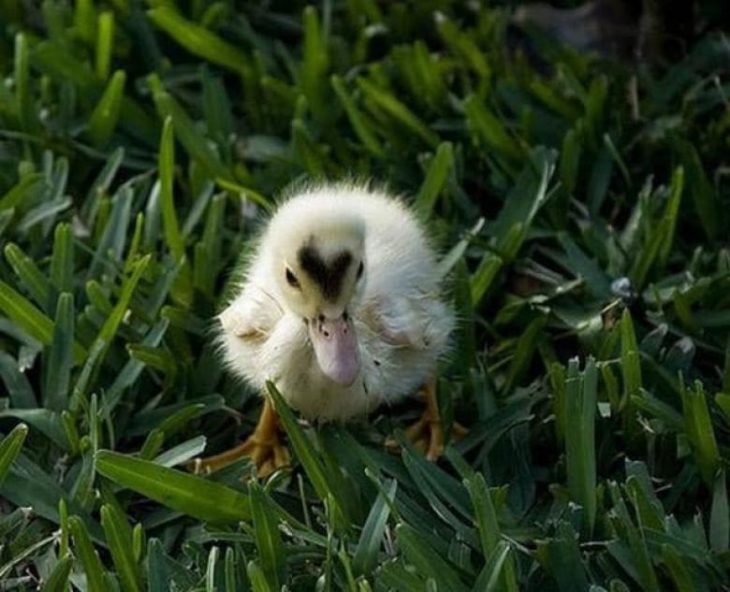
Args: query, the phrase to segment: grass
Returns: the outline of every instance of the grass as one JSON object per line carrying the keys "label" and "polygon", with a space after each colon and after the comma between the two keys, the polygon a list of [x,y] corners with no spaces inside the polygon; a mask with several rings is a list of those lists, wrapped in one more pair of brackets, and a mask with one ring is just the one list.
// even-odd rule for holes
{"label": "grass", "polygon": [[[46,1],[41,4],[2,0],[0,47],[0,374],[0,589],[163,591],[371,590],[512,591],[722,590],[730,578],[730,521],[726,476],[730,454],[730,284],[728,151],[730,132],[729,40],[711,29],[676,63],[633,68],[578,54],[537,37],[531,42],[540,67],[506,48],[507,9],[446,1],[380,3],[358,0],[309,6],[226,2]],[[223,372],[210,340],[211,318],[220,307],[231,271],[275,197],[293,181],[371,177],[408,196],[445,249],[442,267],[461,318],[453,355],[440,371],[440,403],[444,417],[465,423],[470,431],[434,465],[404,443],[400,456],[385,452],[382,442],[419,414],[415,401],[377,413],[367,422],[316,428],[300,425],[272,386],[296,465],[263,483],[241,481],[251,468],[243,462],[206,479],[184,471],[188,459],[232,445],[253,426],[259,399]],[[626,93],[633,80],[638,90],[634,106]]]}

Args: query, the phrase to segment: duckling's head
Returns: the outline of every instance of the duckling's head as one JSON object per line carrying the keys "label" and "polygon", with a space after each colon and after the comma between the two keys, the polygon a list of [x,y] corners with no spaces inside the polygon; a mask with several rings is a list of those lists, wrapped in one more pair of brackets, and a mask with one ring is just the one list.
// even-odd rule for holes
{"label": "duckling's head", "polygon": [[284,212],[273,220],[267,236],[272,255],[270,272],[276,281],[281,304],[289,312],[301,317],[307,325],[315,356],[322,372],[332,380],[345,386],[353,383],[360,369],[358,340],[350,313],[361,293],[365,280],[365,224],[358,216],[338,212],[297,210],[293,212]]}

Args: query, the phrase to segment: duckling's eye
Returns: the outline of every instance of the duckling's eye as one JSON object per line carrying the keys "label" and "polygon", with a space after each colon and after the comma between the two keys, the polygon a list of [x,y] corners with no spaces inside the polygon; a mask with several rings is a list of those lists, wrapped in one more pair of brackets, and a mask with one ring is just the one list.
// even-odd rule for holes
{"label": "duckling's eye", "polygon": [[364,265],[362,261],[361,261],[358,267],[356,275],[356,279],[358,279],[358,280],[362,277],[364,269]]}
{"label": "duckling's eye", "polygon": [[291,270],[292,269],[286,268],[286,273],[285,271],[286,279],[289,285],[295,288],[299,288],[300,286],[299,282],[297,278]]}

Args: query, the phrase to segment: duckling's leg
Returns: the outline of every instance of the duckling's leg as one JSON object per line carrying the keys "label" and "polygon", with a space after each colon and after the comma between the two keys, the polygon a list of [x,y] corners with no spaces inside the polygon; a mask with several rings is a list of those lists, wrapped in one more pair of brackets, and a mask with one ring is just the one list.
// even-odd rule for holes
{"label": "duckling's leg", "polygon": [[216,455],[205,458],[194,459],[187,467],[197,474],[206,474],[214,472],[244,457],[249,457],[256,467],[257,475],[265,478],[277,469],[290,464],[290,456],[288,450],[281,442],[278,427],[278,416],[268,397],[264,395],[264,404],[257,424],[252,434],[243,442],[235,447]]}
{"label": "duckling's leg", "polygon": [[[425,453],[426,457],[432,461],[436,460],[443,454],[444,442],[443,426],[438,407],[436,395],[436,378],[430,378],[421,392],[426,404],[425,411],[418,421],[406,429],[406,437],[413,443],[416,448]],[[466,433],[466,429],[455,421],[451,429],[455,438],[462,438]]]}

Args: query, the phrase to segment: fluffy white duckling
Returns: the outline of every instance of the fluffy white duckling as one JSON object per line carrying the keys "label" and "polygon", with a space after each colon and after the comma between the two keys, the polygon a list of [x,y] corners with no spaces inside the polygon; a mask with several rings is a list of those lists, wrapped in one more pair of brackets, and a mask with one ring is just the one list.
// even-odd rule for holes
{"label": "fluffy white duckling", "polygon": [[[287,402],[309,420],[345,420],[368,413],[384,402],[392,403],[426,385],[427,411],[415,431],[432,429],[428,457],[437,457],[444,446],[432,387],[437,361],[447,352],[455,313],[444,300],[435,253],[415,215],[402,202],[379,191],[351,185],[326,185],[308,188],[286,200],[273,215],[263,233],[233,300],[220,315],[220,343],[227,365],[235,373],[264,394],[266,381],[273,381]],[[278,440],[275,415],[267,396],[257,429],[247,441],[231,451],[200,461],[197,469],[214,470],[244,455],[250,455],[262,473],[288,462],[288,455]]]}

